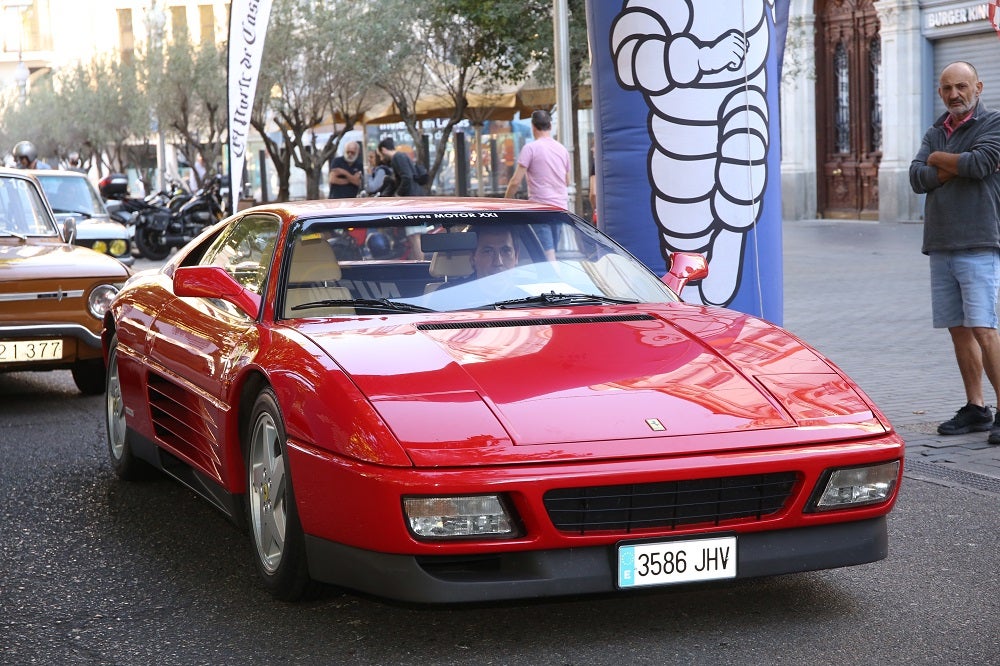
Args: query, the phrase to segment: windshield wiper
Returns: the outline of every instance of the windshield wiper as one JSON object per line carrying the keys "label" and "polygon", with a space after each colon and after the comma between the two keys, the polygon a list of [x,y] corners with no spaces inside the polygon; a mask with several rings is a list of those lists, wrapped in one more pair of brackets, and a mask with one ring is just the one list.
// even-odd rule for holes
{"label": "windshield wiper", "polygon": [[602,295],[578,293],[570,294],[557,293],[553,292],[543,293],[538,295],[500,301],[491,304],[493,308],[500,309],[539,306],[550,306],[592,304],[634,304],[640,301],[633,299],[624,299]]}
{"label": "windshield wiper", "polygon": [[28,236],[14,231],[3,229],[5,230],[0,230],[0,233],[10,236],[15,237],[22,241],[26,241]]}
{"label": "windshield wiper", "polygon": [[76,215],[90,219],[94,216],[93,215],[84,211],[75,210],[67,209],[53,208],[53,212],[59,214],[69,214]]}
{"label": "windshield wiper", "polygon": [[436,312],[436,310],[422,306],[392,300],[384,299],[328,299],[309,302],[293,306],[291,310],[296,311],[314,308],[344,306],[362,310],[379,311],[413,312],[413,313]]}

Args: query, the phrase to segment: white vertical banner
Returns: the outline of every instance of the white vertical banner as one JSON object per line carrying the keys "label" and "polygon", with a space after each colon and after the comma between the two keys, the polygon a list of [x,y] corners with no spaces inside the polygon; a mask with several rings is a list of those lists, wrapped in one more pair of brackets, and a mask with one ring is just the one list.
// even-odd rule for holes
{"label": "white vertical banner", "polygon": [[231,0],[228,51],[228,120],[230,191],[230,212],[235,212],[242,186],[242,177],[246,156],[251,116],[272,0]]}

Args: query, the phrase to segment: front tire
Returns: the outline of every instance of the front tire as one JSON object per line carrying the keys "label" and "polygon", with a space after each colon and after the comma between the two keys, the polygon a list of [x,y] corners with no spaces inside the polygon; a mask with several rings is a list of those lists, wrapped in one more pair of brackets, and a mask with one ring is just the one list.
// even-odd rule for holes
{"label": "front tire", "polygon": [[135,457],[128,440],[126,418],[118,365],[118,342],[116,335],[112,337],[109,349],[105,394],[106,398],[106,435],[110,462],[114,472],[121,480],[132,481],[148,479],[154,475],[154,468],[146,462]]}
{"label": "front tire", "polygon": [[165,259],[170,253],[170,246],[159,243],[165,232],[150,229],[147,225],[136,229],[134,238],[136,246],[141,256],[151,260],[157,261]]}
{"label": "front tire", "polygon": [[103,359],[90,359],[92,360],[77,361],[71,368],[71,373],[75,384],[80,392],[87,395],[99,395],[105,391],[106,374]]}
{"label": "front tire", "polygon": [[248,440],[245,447],[247,462],[247,513],[256,566],[265,586],[275,598],[286,601],[295,601],[312,595],[318,587],[309,579],[303,532],[298,517],[287,456],[287,436],[276,397],[270,388],[264,388],[258,395],[253,407],[247,432]]}

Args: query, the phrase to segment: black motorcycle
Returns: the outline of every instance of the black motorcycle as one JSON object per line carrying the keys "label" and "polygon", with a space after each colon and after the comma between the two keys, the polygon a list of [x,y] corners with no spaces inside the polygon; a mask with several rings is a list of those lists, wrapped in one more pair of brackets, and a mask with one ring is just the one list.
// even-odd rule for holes
{"label": "black motorcycle", "polygon": [[142,256],[151,260],[162,260],[168,256],[172,248],[182,246],[197,236],[207,227],[222,219],[225,215],[220,192],[224,184],[222,176],[216,176],[208,181],[204,186],[184,201],[175,198],[163,205],[149,205],[135,212],[132,218],[135,230],[134,239],[136,247]]}

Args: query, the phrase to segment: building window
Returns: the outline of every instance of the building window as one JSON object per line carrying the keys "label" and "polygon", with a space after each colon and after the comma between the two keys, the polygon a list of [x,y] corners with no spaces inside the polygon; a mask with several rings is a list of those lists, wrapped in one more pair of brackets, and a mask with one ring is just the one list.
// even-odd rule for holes
{"label": "building window", "polygon": [[182,6],[170,8],[171,25],[172,35],[175,42],[184,42],[188,33],[188,27],[186,11],[186,7]]}
{"label": "building window", "polygon": [[117,10],[120,49],[121,57],[123,63],[132,64],[134,56],[135,40],[133,28],[133,23],[132,10],[127,8]]}
{"label": "building window", "polygon": [[835,150],[839,153],[851,153],[850,121],[850,86],[848,56],[844,43],[840,41],[836,46],[834,54],[834,76],[836,88],[835,139]]}
{"label": "building window", "polygon": [[215,24],[214,9],[212,5],[199,5],[200,33],[200,40],[202,44],[215,44]]}
{"label": "building window", "polygon": [[871,79],[870,110],[870,152],[880,152],[882,137],[882,118],[880,92],[880,82],[882,61],[881,56],[881,37],[877,35],[870,40],[869,63]]}

